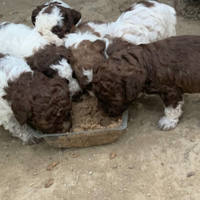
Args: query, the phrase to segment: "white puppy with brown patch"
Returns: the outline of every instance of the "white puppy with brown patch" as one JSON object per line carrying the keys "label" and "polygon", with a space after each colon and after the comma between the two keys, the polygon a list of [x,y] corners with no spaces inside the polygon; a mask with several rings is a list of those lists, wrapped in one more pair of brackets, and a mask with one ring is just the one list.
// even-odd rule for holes
{"label": "white puppy with brown patch", "polygon": [[165,4],[154,1],[144,1],[137,3],[133,4],[128,10],[120,15],[118,19],[114,22],[108,23],[92,22],[82,23],[76,28],[75,32],[80,31],[85,32],[86,30],[90,31],[95,34],[102,38],[107,36],[113,37],[117,37],[121,38],[126,41],[136,45],[148,43],[167,38],[176,35],[176,24],[177,22],[175,9]]}
{"label": "white puppy with brown patch", "polygon": [[82,89],[90,90],[93,72],[92,71],[93,67],[101,62],[104,58],[108,57],[106,51],[107,47],[109,44],[109,40],[106,38],[101,38],[89,32],[81,33],[83,32],[80,32],[76,33],[72,33],[67,35],[64,40],[65,42],[65,47],[71,51],[71,55],[69,59],[70,64]]}

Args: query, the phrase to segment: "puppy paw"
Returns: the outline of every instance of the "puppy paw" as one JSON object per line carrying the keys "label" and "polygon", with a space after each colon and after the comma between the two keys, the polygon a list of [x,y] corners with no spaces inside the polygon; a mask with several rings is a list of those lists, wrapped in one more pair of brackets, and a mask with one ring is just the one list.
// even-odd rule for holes
{"label": "puppy paw", "polygon": [[32,146],[32,145],[40,143],[42,140],[43,142],[43,138],[32,138],[22,144],[27,145]]}
{"label": "puppy paw", "polygon": [[168,117],[164,116],[159,120],[158,125],[160,129],[166,131],[174,129],[177,125],[178,121],[179,120],[167,118]]}
{"label": "puppy paw", "polygon": [[58,38],[58,40],[57,38],[54,42],[56,46],[60,46],[64,45],[64,41],[63,40]]}

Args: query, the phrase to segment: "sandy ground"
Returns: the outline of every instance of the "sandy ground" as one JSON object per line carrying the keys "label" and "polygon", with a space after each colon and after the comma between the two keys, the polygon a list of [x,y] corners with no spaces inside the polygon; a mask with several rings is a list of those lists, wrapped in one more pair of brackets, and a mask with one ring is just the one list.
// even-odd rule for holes
{"label": "sandy ground", "polygon": [[[172,200],[200,200],[200,130],[200,95],[185,95],[185,100],[184,113],[178,126],[175,130],[167,132],[160,131],[157,127],[157,122],[163,114],[163,106],[161,101],[158,97],[152,96],[144,97],[133,104],[129,111],[129,120],[128,127],[123,136],[118,140],[112,144],[89,148],[65,150],[51,147],[43,142],[34,146],[23,146],[21,141],[13,137],[0,126],[0,200],[95,200]],[[83,20],[90,20],[97,19],[105,21],[115,20],[122,10],[126,8],[134,2],[129,0],[98,0],[94,1],[74,0],[68,0],[69,4],[82,12]],[[24,23],[30,25],[30,14],[34,7],[44,1],[39,0],[0,0],[0,22],[5,21],[12,21],[18,23]],[[185,34],[199,34],[200,30],[200,21],[189,21],[179,17],[177,29],[178,35]],[[46,171],[47,165],[53,162],[60,162],[52,171]],[[48,179],[53,179],[53,184],[48,188],[43,187]],[[110,154],[116,154],[115,158],[111,159]]]}

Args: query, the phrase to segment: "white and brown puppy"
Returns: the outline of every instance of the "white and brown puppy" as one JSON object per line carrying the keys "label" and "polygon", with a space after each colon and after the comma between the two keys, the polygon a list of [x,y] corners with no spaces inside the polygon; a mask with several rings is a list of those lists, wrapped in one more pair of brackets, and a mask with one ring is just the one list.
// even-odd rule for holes
{"label": "white and brown puppy", "polygon": [[69,57],[69,61],[72,68],[80,85],[82,89],[91,90],[92,72],[93,67],[100,63],[106,56],[107,58],[106,49],[106,45],[110,43],[109,42],[108,39],[104,38],[100,38],[97,36],[89,32],[83,33],[79,32],[77,33],[72,33],[67,35],[64,40],[65,42],[65,47],[71,52],[71,56]]}
{"label": "white and brown puppy", "polygon": [[99,108],[108,114],[108,115],[115,116],[122,114],[136,98],[141,93],[154,94],[158,94],[164,102],[165,108],[165,115],[159,121],[159,127],[164,130],[169,130],[175,128],[182,114],[183,96],[182,98],[183,93],[200,93],[200,36],[178,36],[148,44],[144,44],[137,46],[131,45],[125,49],[114,54],[93,69],[93,91],[97,98],[98,98]]}
{"label": "white and brown puppy", "polygon": [[49,78],[37,71],[32,71],[25,61],[6,55],[0,54],[0,125],[3,125],[5,129],[11,132],[13,136],[20,138],[24,143],[29,144],[34,141],[35,131],[34,129],[46,133],[50,133],[69,132],[71,125],[71,119],[70,115],[71,105],[68,88],[66,83],[61,77]]}
{"label": "white and brown puppy", "polygon": [[142,1],[132,5],[130,8],[120,15],[118,19],[114,22],[108,23],[103,23],[98,21],[90,22],[85,22],[81,23],[77,26],[73,32],[79,32],[77,31],[85,32],[89,31],[97,36],[102,38],[107,36],[121,38],[126,41],[136,45],[148,43],[156,41],[170,37],[176,35],[176,12],[172,7],[165,4],[154,1]]}
{"label": "white and brown puppy", "polygon": [[36,31],[40,32],[41,34],[47,38],[50,43],[53,40],[60,41],[62,45],[62,38],[64,38],[65,34],[69,33],[73,27],[77,25],[81,20],[81,13],[72,8],[67,4],[59,0],[52,0],[50,1],[45,3],[39,6],[37,6],[37,8],[32,11],[32,22],[35,27]]}

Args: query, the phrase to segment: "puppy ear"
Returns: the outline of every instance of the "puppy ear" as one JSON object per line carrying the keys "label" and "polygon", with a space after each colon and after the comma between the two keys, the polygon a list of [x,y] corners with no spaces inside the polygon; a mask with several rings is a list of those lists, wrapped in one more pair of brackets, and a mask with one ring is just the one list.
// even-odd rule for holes
{"label": "puppy ear", "polygon": [[97,40],[93,42],[92,45],[95,50],[95,51],[102,52],[105,50],[106,45],[104,41],[100,40]]}
{"label": "puppy ear", "polygon": [[64,19],[65,31],[63,36],[63,38],[66,33],[70,33],[79,21],[81,18],[81,13],[73,9],[70,9],[68,8],[64,10],[64,17],[65,15]]}
{"label": "puppy ear", "polygon": [[35,26],[36,17],[40,11],[40,10],[36,8],[36,10],[35,8],[32,12],[31,19],[33,25]]}
{"label": "puppy ear", "polygon": [[23,99],[14,99],[11,104],[11,108],[15,116],[15,117],[19,123],[21,125],[25,124],[27,121],[31,116],[32,115],[31,110],[31,105],[29,101],[27,100],[23,101]]}
{"label": "puppy ear", "polygon": [[145,83],[146,73],[142,70],[137,70],[136,72],[135,70],[134,76],[129,76],[125,78],[126,94],[127,99],[130,101],[134,100],[139,94],[140,93],[144,90],[143,89]]}
{"label": "puppy ear", "polygon": [[71,52],[70,48],[66,48],[65,46],[59,46],[58,48],[57,46],[57,51],[59,54],[60,55],[68,60],[70,60],[72,56],[72,52]]}
{"label": "puppy ear", "polygon": [[81,13],[73,9],[72,8],[71,13],[72,17],[74,21],[75,26],[79,21],[81,18]]}
{"label": "puppy ear", "polygon": [[31,20],[33,25],[35,26],[35,24],[36,18],[40,11],[45,7],[47,6],[43,5],[40,5],[42,6],[37,6],[37,8],[32,11]]}

